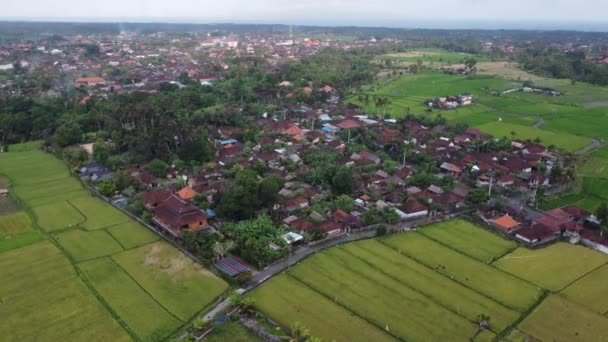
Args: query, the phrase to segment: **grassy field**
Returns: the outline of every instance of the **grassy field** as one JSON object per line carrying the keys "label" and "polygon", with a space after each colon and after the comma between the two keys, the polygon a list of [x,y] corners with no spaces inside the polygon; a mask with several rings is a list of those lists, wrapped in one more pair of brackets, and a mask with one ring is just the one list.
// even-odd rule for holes
{"label": "grassy field", "polygon": [[504,238],[494,233],[483,229],[463,220],[451,220],[438,223],[420,230],[421,234],[480,261],[488,263],[503,255],[517,246],[515,242]]}
{"label": "grassy field", "polygon": [[166,242],[161,241],[121,253],[112,257],[137,283],[173,314],[182,320],[189,319],[223,292],[227,287],[226,283],[178,251]]}
{"label": "grassy field", "polygon": [[608,262],[608,255],[603,254],[582,246],[577,246],[564,243],[558,243],[544,248],[532,250],[521,247],[494,263],[495,266],[507,272],[511,273],[528,280],[540,286],[553,291],[559,291],[582,276]]}
{"label": "grassy field", "polygon": [[[0,170],[10,178],[13,194],[19,197],[25,212],[0,217],[0,260],[6,256],[7,262],[22,263],[24,268],[32,267],[18,272],[2,265],[0,271],[0,314],[4,319],[3,310],[11,311],[7,325],[0,321],[0,336],[9,336],[9,340],[128,340],[134,336],[144,341],[159,340],[167,337],[228,288],[226,283],[198,265],[167,243],[158,241],[159,237],[126,216],[109,204],[93,197],[70,175],[62,162],[40,151],[12,152],[0,154]],[[70,270],[70,274],[46,264],[46,256],[33,248],[40,245],[49,245],[57,251],[55,258]],[[41,279],[49,287],[59,286],[58,290],[48,290],[37,282],[36,275],[41,272],[38,265],[47,267]],[[17,288],[24,297],[3,290],[3,286]],[[43,279],[52,275],[73,283],[63,285],[62,280]],[[34,243],[47,238],[60,246],[60,251],[48,242]],[[27,270],[35,273],[23,276],[25,281],[15,278]],[[39,255],[45,260],[28,260]],[[75,268],[82,269],[82,273],[73,272]],[[10,335],[2,334],[10,328]]]}
{"label": "grassy field", "polygon": [[130,249],[148,244],[159,240],[158,236],[147,229],[143,229],[141,225],[135,222],[131,221],[126,223],[115,225],[104,229],[117,240],[123,248]]}
{"label": "grassy field", "polygon": [[562,294],[568,299],[572,301],[583,305],[599,313],[604,315],[608,314],[608,285],[608,265],[605,265],[600,268],[593,271],[582,278],[562,291]]}
{"label": "grassy field", "polygon": [[425,266],[399,253],[376,240],[369,240],[346,245],[342,248],[354,257],[358,258],[374,268],[380,270],[409,287],[424,294],[434,301],[472,321],[481,313],[488,314],[492,318],[493,330],[501,331],[511,324],[519,317],[520,313],[504,306],[438,273],[431,271]]}
{"label": "grassy field", "polygon": [[577,304],[571,302],[558,295],[551,295],[522,322],[518,329],[525,334],[530,335],[534,338],[544,341],[604,341],[608,340],[608,318],[597,314]]}
{"label": "grassy field", "polygon": [[14,144],[9,146],[9,152],[22,152],[39,150],[42,146],[43,141],[29,141],[31,142],[27,142],[18,144]]}
{"label": "grassy field", "polygon": [[535,302],[540,295],[540,288],[483,263],[441,245],[425,237],[421,234],[415,232],[402,235],[394,236],[380,240],[384,243],[422,263],[442,274],[476,291],[489,297],[506,306],[520,311],[524,311]]}
{"label": "grassy field", "polygon": [[310,329],[312,336],[321,336],[324,340],[349,341],[395,341],[392,337],[385,332],[384,328],[379,328],[369,323],[338,304],[291,277],[287,275],[280,275],[268,281],[265,285],[254,290],[251,295],[256,301],[256,306],[265,313],[269,315],[284,327],[289,328],[293,322],[300,322]]}
{"label": "grassy field", "polygon": [[31,230],[32,223],[27,213],[21,211],[12,214],[4,215],[0,215],[0,238],[8,236],[16,235],[27,232]]}
{"label": "grassy field", "polygon": [[103,231],[86,232],[86,231],[80,229],[76,229],[57,235],[56,239],[69,254],[78,262],[92,259],[113,254],[119,252],[124,251],[120,244],[113,239],[107,232]]}
{"label": "grassy field", "polygon": [[205,337],[204,341],[209,342],[227,342],[225,341],[234,342],[260,342],[263,340],[247,330],[244,326],[237,322],[229,322],[222,325],[216,325],[212,333]]}
{"label": "grassy field", "polygon": [[126,273],[115,263],[109,259],[98,259],[79,265],[93,286],[110,306],[136,335],[145,340],[160,341],[173,332],[182,322],[162,307],[147,293]]}
{"label": "grassy field", "polygon": [[30,246],[6,252],[0,254],[0,318],[0,335],[4,341],[129,341],[130,337],[104,308],[78,277],[72,266],[56,247],[48,242],[41,242]]}
{"label": "grassy field", "polygon": [[89,197],[82,197],[69,201],[73,206],[88,219],[80,226],[87,230],[94,230],[128,222],[130,221],[129,217],[111,206],[107,203],[95,197],[87,196]]}
{"label": "grassy field", "polygon": [[61,230],[67,228],[71,228],[85,222],[86,218],[70,203],[65,201],[54,203],[36,207],[32,210],[36,216],[37,220],[39,226],[46,231],[52,231]]}
{"label": "grassy field", "polygon": [[477,126],[475,127],[481,130],[496,137],[507,137],[522,140],[531,140],[540,139],[540,143],[546,146],[553,145],[571,152],[575,151],[591,144],[592,140],[593,139],[564,133],[558,133],[526,126],[504,122],[493,122]]}
{"label": "grassy field", "polygon": [[[359,259],[353,258],[345,251],[338,249],[331,249],[305,260],[300,266],[290,270],[289,274],[327,297],[331,298],[345,306],[357,315],[371,322],[379,327],[388,327],[391,333],[398,338],[406,340],[467,340],[475,334],[477,327],[473,322],[438,304],[422,293],[409,287],[380,271],[369,266]],[[439,326],[435,322],[442,322]]]}

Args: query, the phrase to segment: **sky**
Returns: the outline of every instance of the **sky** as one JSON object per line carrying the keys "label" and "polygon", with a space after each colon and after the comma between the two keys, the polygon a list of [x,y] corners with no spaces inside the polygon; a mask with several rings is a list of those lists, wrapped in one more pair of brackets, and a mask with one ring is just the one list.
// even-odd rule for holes
{"label": "sky", "polygon": [[0,18],[24,20],[131,21],[159,21],[209,23],[227,22],[242,23],[265,23],[340,26],[344,25],[363,26],[473,28],[513,28],[514,22],[529,28],[548,26],[556,28],[573,29],[594,26],[607,26],[608,0],[390,0],[178,0],[0,0],[1,6]]}

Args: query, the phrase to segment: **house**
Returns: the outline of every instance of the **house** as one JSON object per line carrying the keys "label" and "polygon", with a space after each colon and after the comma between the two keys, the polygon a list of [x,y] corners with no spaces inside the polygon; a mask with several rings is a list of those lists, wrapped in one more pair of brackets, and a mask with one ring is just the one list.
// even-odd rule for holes
{"label": "house", "polygon": [[406,220],[410,220],[425,217],[429,215],[429,210],[427,206],[417,201],[412,201],[402,206],[401,211],[405,214],[404,219]]}
{"label": "house", "polygon": [[195,197],[199,195],[199,193],[197,192],[189,186],[186,186],[177,192],[176,195],[182,199],[188,201],[194,199]]}
{"label": "house", "polygon": [[191,204],[174,195],[171,195],[157,206],[154,210],[152,221],[159,226],[175,237],[179,237],[184,230],[195,231],[208,227],[208,218],[207,214]]}
{"label": "house", "polygon": [[75,82],[75,87],[78,88],[87,86],[106,85],[106,80],[100,77],[85,77],[83,78],[78,78]]}
{"label": "house", "polygon": [[170,192],[162,188],[158,188],[144,193],[143,196],[143,203],[145,208],[149,210],[153,210],[162,204],[162,202],[169,198],[172,194]]}
{"label": "house", "polygon": [[299,242],[304,240],[304,238],[302,235],[292,232],[288,232],[284,234],[280,237],[288,244],[293,245],[298,243]]}
{"label": "house", "polygon": [[512,218],[511,216],[507,214],[499,218],[494,220],[493,223],[495,227],[503,231],[508,233],[514,230],[520,226],[520,223]]}
{"label": "house", "polygon": [[519,229],[515,235],[515,237],[523,241],[528,243],[533,244],[539,243],[548,240],[552,239],[556,236],[553,231],[543,225],[536,225],[531,227],[529,226]]}
{"label": "house", "polygon": [[97,182],[101,180],[107,180],[112,179],[112,173],[110,169],[101,164],[97,163],[92,163],[85,166],[81,167],[78,171],[82,179],[89,180],[94,181],[92,182]]}

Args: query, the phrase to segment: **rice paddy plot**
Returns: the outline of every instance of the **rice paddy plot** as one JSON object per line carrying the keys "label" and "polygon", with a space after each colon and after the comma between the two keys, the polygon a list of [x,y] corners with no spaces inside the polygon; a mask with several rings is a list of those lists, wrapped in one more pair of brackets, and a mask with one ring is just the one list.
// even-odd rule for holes
{"label": "rice paddy plot", "polygon": [[56,239],[65,250],[78,262],[79,262],[109,255],[123,251],[122,247],[105,231],[85,231],[81,229],[77,229],[56,235]]}
{"label": "rice paddy plot", "polygon": [[64,201],[33,208],[33,211],[36,218],[36,224],[46,231],[53,231],[76,227],[78,225],[82,223],[86,220],[79,211],[74,208],[71,204],[66,201]]}
{"label": "rice paddy plot", "polygon": [[21,211],[12,214],[4,215],[0,215],[0,238],[19,234],[27,232],[32,230],[32,223],[29,217],[26,212]]}
{"label": "rice paddy plot", "polygon": [[130,218],[109,204],[95,197],[87,196],[71,200],[70,203],[75,207],[86,217],[86,221],[81,226],[87,230],[95,230],[123,223],[129,222]]}
{"label": "rice paddy plot", "polygon": [[604,341],[608,340],[608,318],[593,312],[578,304],[571,302],[564,298],[558,295],[551,295],[537,308],[519,325],[518,330],[537,339],[544,341],[584,341],[588,342],[597,341]]}
{"label": "rice paddy plot", "polygon": [[380,241],[400,252],[422,263],[455,281],[474,290],[479,293],[483,294],[508,307],[522,312],[534,304],[541,294],[541,289],[498,269],[459,253],[431,240],[416,232],[411,232],[382,239]]}
{"label": "rice paddy plot", "polygon": [[491,317],[492,329],[496,332],[500,332],[510,325],[520,316],[519,312],[510,309],[476,292],[453,281],[406,256],[400,254],[393,249],[382,244],[374,239],[348,244],[341,248],[349,253],[354,257],[358,258],[371,266],[410,287],[426,295],[434,301],[468,319],[472,321],[476,320],[481,313]]}
{"label": "rice paddy plot", "polygon": [[49,242],[41,242],[30,246],[6,252],[0,254],[0,318],[0,335],[4,341],[130,341],[129,336],[104,308],[97,299],[77,276],[72,266],[56,247]]}
{"label": "rice paddy plot", "polygon": [[116,264],[111,259],[103,258],[83,263],[79,265],[95,289],[126,324],[139,338],[149,341],[159,341],[164,339],[176,329],[182,322],[165,310]]}
{"label": "rice paddy plot", "polygon": [[253,291],[250,296],[255,299],[255,304],[257,308],[287,329],[295,322],[299,322],[309,329],[313,336],[317,336],[329,341],[350,341],[357,342],[376,341],[381,342],[396,341],[384,329],[371,324],[340,305],[293,278],[287,275],[279,275]]}
{"label": "rice paddy plot", "polygon": [[547,247],[532,250],[524,247],[520,247],[515,250],[494,263],[495,266],[509,273],[516,275],[551,291],[559,291],[587,273],[607,263],[608,261],[608,255],[603,254],[582,246],[563,243],[557,243]]}
{"label": "rice paddy plot", "polygon": [[112,258],[144,289],[173,314],[182,320],[188,320],[196,313],[209,304],[227,288],[227,284],[208,270],[205,269],[164,241],[154,243],[113,255]]}
{"label": "rice paddy plot", "polygon": [[560,293],[571,301],[581,304],[603,315],[608,314],[608,265],[605,265],[595,270],[575,282]]}
{"label": "rice paddy plot", "polygon": [[[471,339],[477,330],[477,324],[464,318],[434,302],[430,298],[373,268],[362,261],[339,249],[331,249],[307,259],[298,266],[290,270],[289,274],[318,292],[335,301],[379,327],[385,327],[392,335],[405,340],[454,340],[463,341]],[[435,322],[441,322],[440,326]]]}
{"label": "rice paddy plot", "polygon": [[496,137],[509,137],[522,140],[535,140],[538,138],[543,145],[547,146],[552,145],[570,152],[572,152],[591,144],[592,140],[590,138],[564,133],[558,133],[515,124],[512,124],[504,122],[493,122],[480,125],[476,127],[478,129]]}
{"label": "rice paddy plot", "polygon": [[463,220],[450,220],[424,227],[419,230],[421,234],[473,258],[486,263],[492,262],[494,259],[503,255],[517,246],[515,242],[504,238],[494,233],[490,232],[471,223]]}
{"label": "rice paddy plot", "polygon": [[126,249],[130,249],[151,243],[159,240],[160,239],[156,234],[134,221],[130,221],[128,222],[112,226],[105,229],[112,236]]}

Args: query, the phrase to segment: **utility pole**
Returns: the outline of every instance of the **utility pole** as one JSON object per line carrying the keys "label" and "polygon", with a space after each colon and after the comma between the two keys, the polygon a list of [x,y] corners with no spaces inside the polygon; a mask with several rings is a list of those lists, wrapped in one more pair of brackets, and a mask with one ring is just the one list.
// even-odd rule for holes
{"label": "utility pole", "polygon": [[403,162],[402,166],[405,166],[406,164],[406,155],[407,149],[404,149],[403,156]]}

